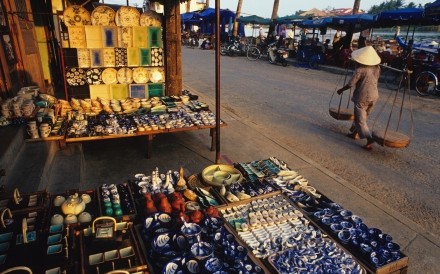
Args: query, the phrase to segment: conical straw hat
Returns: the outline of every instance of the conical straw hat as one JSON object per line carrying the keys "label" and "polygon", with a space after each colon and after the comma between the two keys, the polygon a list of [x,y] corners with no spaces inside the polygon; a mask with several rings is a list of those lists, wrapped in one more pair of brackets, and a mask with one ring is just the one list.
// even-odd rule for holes
{"label": "conical straw hat", "polygon": [[381,60],[376,51],[372,46],[367,46],[353,51],[351,55],[352,59],[361,64],[371,66],[380,64]]}

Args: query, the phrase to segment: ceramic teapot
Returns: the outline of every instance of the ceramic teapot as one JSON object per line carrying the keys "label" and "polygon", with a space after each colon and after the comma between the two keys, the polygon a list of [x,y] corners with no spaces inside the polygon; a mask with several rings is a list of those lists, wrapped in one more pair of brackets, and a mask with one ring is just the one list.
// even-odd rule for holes
{"label": "ceramic teapot", "polygon": [[86,206],[84,201],[78,195],[78,193],[73,194],[75,195],[70,195],[66,201],[62,204],[61,208],[63,213],[66,214],[70,214],[77,215],[84,211]]}

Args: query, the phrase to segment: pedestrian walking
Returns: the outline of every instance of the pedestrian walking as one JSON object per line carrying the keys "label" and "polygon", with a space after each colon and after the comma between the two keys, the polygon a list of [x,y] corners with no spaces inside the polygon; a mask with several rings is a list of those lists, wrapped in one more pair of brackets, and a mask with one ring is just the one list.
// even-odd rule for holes
{"label": "pedestrian walking", "polygon": [[379,97],[378,90],[378,81],[380,74],[380,69],[379,65],[381,60],[376,51],[372,46],[367,46],[360,49],[353,51],[351,55],[352,59],[356,62],[356,67],[353,76],[346,85],[338,90],[337,93],[340,94],[344,91],[354,86],[354,90],[352,100],[354,103],[354,113],[355,119],[350,129],[348,136],[354,139],[367,139],[367,144],[361,147],[370,151],[373,147],[374,140],[371,132],[367,124],[368,117]]}

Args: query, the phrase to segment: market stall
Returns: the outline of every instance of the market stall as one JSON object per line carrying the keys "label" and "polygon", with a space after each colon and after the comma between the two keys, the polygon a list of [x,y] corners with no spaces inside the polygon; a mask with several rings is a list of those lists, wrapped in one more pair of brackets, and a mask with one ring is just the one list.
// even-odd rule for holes
{"label": "market stall", "polygon": [[[0,244],[0,270],[20,266],[27,267],[36,273],[105,273],[113,271],[120,273],[234,273],[241,270],[245,273],[340,273],[407,273],[408,259],[390,235],[378,228],[370,227],[354,212],[334,202],[318,190],[306,179],[280,159],[272,157],[266,159],[225,165],[210,165],[198,173],[186,176],[183,171],[154,169],[143,173],[128,175],[125,182],[103,184],[96,189],[84,190],[70,190],[65,193],[51,194],[44,192],[25,194],[14,193],[13,197],[3,197],[0,201],[7,208],[1,211]],[[26,260],[16,260],[18,253],[29,254]]]}

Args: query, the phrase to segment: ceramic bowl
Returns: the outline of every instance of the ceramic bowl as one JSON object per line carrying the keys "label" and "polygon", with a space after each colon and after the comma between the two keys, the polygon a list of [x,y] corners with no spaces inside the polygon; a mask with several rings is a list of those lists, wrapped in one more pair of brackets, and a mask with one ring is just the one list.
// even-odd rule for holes
{"label": "ceramic bowl", "polygon": [[86,212],[83,212],[78,215],[78,221],[81,223],[87,223],[92,221],[92,217],[90,213]]}
{"label": "ceramic bowl", "polygon": [[65,201],[67,199],[63,196],[56,196],[53,201],[54,206],[57,207],[61,206]]}
{"label": "ceramic bowl", "polygon": [[73,224],[78,222],[78,220],[77,216],[72,214],[68,214],[68,216],[67,214],[64,220],[64,224]]}
{"label": "ceramic bowl", "polygon": [[51,218],[51,225],[59,225],[63,224],[64,220],[64,217],[60,214],[54,214]]}
{"label": "ceramic bowl", "polygon": [[91,202],[91,196],[88,194],[85,193],[81,195],[82,202],[83,200],[85,204],[87,204]]}

